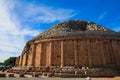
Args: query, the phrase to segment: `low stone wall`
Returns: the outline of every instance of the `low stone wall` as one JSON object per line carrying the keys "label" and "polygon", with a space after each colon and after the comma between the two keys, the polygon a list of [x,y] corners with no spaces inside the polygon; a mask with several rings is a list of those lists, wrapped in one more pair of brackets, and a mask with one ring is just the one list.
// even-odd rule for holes
{"label": "low stone wall", "polygon": [[20,77],[24,77],[24,75],[30,76],[33,77],[42,77],[40,76],[51,77],[53,76],[58,77],[85,77],[89,76],[94,77],[108,77],[119,76],[120,74],[120,70],[108,69],[101,69],[103,68],[97,69],[86,69],[82,68],[84,69],[74,68],[70,68],[62,67],[64,68],[56,67],[52,67],[48,69],[47,67],[40,67],[34,68],[36,67],[31,67],[28,69],[24,69],[26,70],[14,68],[7,71],[10,73],[14,73],[15,74],[14,76]]}
{"label": "low stone wall", "polygon": [[0,77],[6,77],[6,74],[4,73],[0,73]]}

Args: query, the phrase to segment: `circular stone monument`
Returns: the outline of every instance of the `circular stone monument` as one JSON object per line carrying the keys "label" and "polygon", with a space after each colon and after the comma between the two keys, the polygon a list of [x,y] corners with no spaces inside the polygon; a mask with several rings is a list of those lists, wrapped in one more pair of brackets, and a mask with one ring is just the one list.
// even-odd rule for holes
{"label": "circular stone monument", "polygon": [[98,68],[107,69],[118,69],[120,66],[120,33],[118,32],[113,31],[102,26],[96,24],[92,22],[88,22],[81,20],[71,20],[66,22],[60,23],[54,26],[42,33],[38,35],[26,43],[26,45],[23,50],[22,54],[17,58],[16,63],[16,68],[17,66],[28,67],[32,67],[36,68],[41,67],[49,67],[49,68],[53,67],[57,67],[61,68],[68,67],[80,68],[84,67],[89,69],[94,68],[94,69]]}

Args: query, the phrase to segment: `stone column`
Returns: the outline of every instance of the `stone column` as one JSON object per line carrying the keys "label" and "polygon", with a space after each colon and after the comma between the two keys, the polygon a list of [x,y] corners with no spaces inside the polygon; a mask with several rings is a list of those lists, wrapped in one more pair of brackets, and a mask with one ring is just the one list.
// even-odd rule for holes
{"label": "stone column", "polygon": [[61,41],[61,67],[65,66],[64,65],[64,43],[65,42]]}
{"label": "stone column", "polygon": [[104,49],[104,45],[103,47],[104,44],[102,38],[100,41],[101,50],[101,54],[102,60],[103,63],[102,63],[104,67],[106,64],[105,56]]}
{"label": "stone column", "polygon": [[19,56],[19,66],[21,66],[21,56]]}
{"label": "stone column", "polygon": [[77,40],[74,40],[74,54],[75,66],[78,66],[78,62],[77,53]]}
{"label": "stone column", "polygon": [[19,58],[18,63],[18,67],[20,63],[20,56],[17,58]]}
{"label": "stone column", "polygon": [[110,42],[109,47],[109,53],[111,58],[111,62],[113,66],[115,61],[114,57],[112,45],[112,42]]}
{"label": "stone column", "polygon": [[91,51],[91,46],[90,41],[91,40],[87,39],[88,51],[88,58],[89,66],[91,67],[92,66],[92,62]]}
{"label": "stone column", "polygon": [[23,61],[22,66],[25,66],[26,62],[26,53],[23,53]]}
{"label": "stone column", "polygon": [[24,54],[26,55],[25,66],[27,66],[28,58],[28,53]]}
{"label": "stone column", "polygon": [[118,66],[119,66],[119,61],[120,63],[119,58],[119,56],[117,50],[117,41],[113,41],[112,44],[113,49],[113,53],[115,56],[114,60],[115,58],[115,63],[114,64]]}
{"label": "stone column", "polygon": [[19,66],[19,64],[20,58],[18,56],[16,59],[15,66]]}
{"label": "stone column", "polygon": [[40,66],[42,66],[42,43],[39,44],[41,44],[40,49]]}
{"label": "stone column", "polygon": [[50,42],[50,48],[49,59],[49,66],[51,66],[51,61],[52,57],[51,59],[52,53],[52,42]]}
{"label": "stone column", "polygon": [[21,55],[20,66],[22,66],[23,60],[23,55]]}
{"label": "stone column", "polygon": [[34,66],[35,64],[35,44],[32,44],[32,53],[31,51],[32,55],[32,59],[31,66]]}

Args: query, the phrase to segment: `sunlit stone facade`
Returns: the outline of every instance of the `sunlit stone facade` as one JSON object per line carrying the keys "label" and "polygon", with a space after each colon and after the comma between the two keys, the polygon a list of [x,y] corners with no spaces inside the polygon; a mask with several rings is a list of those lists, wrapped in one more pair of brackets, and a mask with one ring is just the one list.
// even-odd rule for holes
{"label": "sunlit stone facade", "polygon": [[39,67],[43,66],[48,67],[56,66],[62,68],[66,66],[74,67],[76,68],[77,67],[81,68],[82,67],[87,67],[91,68],[95,67],[102,68],[111,67],[115,69],[118,67],[120,67],[120,33],[112,31],[108,29],[95,24],[91,22],[79,21],[70,21],[56,25],[57,26],[54,26],[45,32],[37,36],[28,42],[27,43],[23,50],[22,55],[19,56],[16,61],[16,66],[29,67]]}

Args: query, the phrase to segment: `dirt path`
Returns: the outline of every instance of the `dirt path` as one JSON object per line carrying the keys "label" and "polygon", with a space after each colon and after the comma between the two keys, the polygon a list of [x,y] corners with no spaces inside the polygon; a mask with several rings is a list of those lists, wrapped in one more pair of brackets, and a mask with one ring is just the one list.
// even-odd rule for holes
{"label": "dirt path", "polygon": [[[0,80],[86,80],[86,78],[0,78]],[[92,80],[120,80],[120,77],[116,77],[114,78],[92,78]]]}

